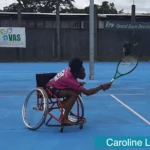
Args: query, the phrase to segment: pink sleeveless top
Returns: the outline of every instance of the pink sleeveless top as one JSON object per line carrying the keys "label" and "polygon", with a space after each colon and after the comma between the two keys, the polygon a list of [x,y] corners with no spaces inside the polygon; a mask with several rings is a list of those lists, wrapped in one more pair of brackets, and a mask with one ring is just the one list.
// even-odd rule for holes
{"label": "pink sleeveless top", "polygon": [[80,92],[82,88],[83,89],[85,87],[81,86],[80,86],[77,80],[72,74],[70,70],[70,68],[67,68],[65,69],[59,73],[52,79],[47,83],[47,86],[56,88],[57,89],[71,89],[77,92]]}

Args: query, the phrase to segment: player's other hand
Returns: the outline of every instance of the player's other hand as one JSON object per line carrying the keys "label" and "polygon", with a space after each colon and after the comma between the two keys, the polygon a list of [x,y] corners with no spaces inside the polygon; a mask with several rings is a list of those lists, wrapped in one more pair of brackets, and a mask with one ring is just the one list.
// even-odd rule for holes
{"label": "player's other hand", "polygon": [[79,85],[82,86],[87,83],[83,82],[79,82]]}
{"label": "player's other hand", "polygon": [[109,89],[111,87],[111,83],[108,83],[101,85],[104,91]]}

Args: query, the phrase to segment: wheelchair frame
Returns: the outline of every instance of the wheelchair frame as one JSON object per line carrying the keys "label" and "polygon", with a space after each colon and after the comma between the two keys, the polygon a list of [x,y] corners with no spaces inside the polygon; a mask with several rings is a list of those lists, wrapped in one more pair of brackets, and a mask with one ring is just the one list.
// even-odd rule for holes
{"label": "wheelchair frame", "polygon": [[[46,73],[44,74],[36,74],[36,88],[34,89],[30,92],[29,93],[26,98],[22,109],[22,115],[23,121],[27,128],[31,129],[32,130],[36,130],[42,126],[45,123],[46,126],[55,127],[60,127],[60,132],[63,132],[65,126],[62,121],[64,112],[65,111],[62,104],[61,103],[61,99],[51,93],[50,89],[49,89],[45,87],[46,83],[56,75],[56,73]],[[26,108],[30,97],[36,90],[37,99],[37,103],[36,106],[38,107],[33,107],[33,110],[43,111],[43,115],[41,119],[38,124],[34,126],[30,126],[26,118]],[[80,125],[80,129],[84,128],[83,127],[83,125],[86,121],[86,119],[84,117],[84,107],[81,96],[79,94],[78,97],[76,101],[77,105],[77,112],[76,114],[71,111],[70,111],[69,115],[69,119],[72,121],[76,121],[75,125]],[[58,118],[54,116],[51,112],[51,111],[55,109],[59,109],[60,111],[60,115]],[[59,123],[57,124],[50,124],[50,122],[53,118],[55,120]],[[73,116],[77,118],[77,120],[75,120],[70,116]],[[49,118],[46,122],[46,119],[49,115]],[[80,112],[80,107],[81,109],[81,115]],[[50,108],[49,106],[50,104]],[[56,105],[58,106],[55,106]]]}

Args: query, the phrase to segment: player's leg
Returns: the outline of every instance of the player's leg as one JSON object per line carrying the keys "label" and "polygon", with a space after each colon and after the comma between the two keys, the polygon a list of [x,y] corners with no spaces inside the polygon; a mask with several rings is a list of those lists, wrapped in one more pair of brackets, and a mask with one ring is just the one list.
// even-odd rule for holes
{"label": "player's leg", "polygon": [[[64,109],[66,109],[66,106],[68,99],[67,97],[63,97],[63,101],[61,101],[61,103]],[[77,94],[81,96],[81,92],[77,92],[79,93]],[[60,99],[59,95],[55,95],[58,96]]]}
{"label": "player's leg", "polygon": [[123,51],[122,60],[125,56],[125,50],[123,48]]}
{"label": "player's leg", "polygon": [[64,101],[62,103],[65,109],[64,118],[63,122],[64,124],[68,124],[73,125],[73,122],[68,119],[69,112],[70,112],[74,104],[77,99],[78,93],[71,90],[62,90],[60,91],[58,96],[61,97],[65,97]]}

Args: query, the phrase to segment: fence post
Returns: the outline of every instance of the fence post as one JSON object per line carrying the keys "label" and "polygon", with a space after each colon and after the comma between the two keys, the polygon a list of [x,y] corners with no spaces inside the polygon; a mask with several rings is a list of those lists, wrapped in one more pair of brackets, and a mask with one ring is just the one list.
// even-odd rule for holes
{"label": "fence post", "polygon": [[[17,11],[18,19],[18,27],[21,27],[21,4],[19,0],[17,7],[18,7],[18,13]],[[20,59],[21,54],[21,48],[17,48],[17,56],[18,62],[21,58]]]}
{"label": "fence post", "polygon": [[57,58],[59,61],[61,56],[60,47],[60,17],[59,8],[60,4],[59,0],[57,0],[56,5],[56,31],[57,35],[56,33],[57,37]]}

